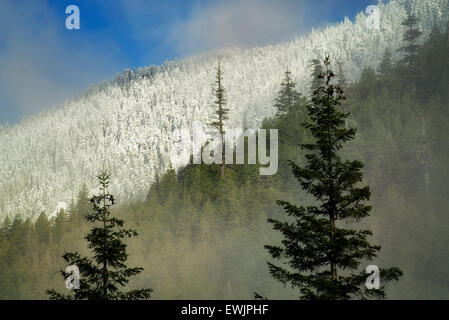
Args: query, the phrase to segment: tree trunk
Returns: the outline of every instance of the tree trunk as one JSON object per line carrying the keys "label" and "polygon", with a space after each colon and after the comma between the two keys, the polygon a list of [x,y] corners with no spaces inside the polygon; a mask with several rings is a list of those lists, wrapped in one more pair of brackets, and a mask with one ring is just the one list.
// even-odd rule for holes
{"label": "tree trunk", "polygon": [[225,154],[224,137],[224,132],[222,132],[221,135],[221,144],[222,150],[221,158],[222,156],[221,171],[221,177],[224,177],[224,173],[225,159]]}
{"label": "tree trunk", "polygon": [[449,49],[449,20],[447,25],[446,40],[446,44]]}
{"label": "tree trunk", "polygon": [[[331,279],[333,282],[337,280],[337,271],[336,264],[332,256],[331,263]],[[334,236],[335,224],[335,220],[333,215],[331,215],[330,217],[331,235],[333,241]]]}

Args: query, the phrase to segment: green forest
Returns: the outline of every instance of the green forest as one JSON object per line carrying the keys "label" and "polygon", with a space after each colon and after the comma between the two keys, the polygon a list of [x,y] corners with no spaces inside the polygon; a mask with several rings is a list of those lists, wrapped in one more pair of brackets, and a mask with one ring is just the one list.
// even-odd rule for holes
{"label": "green forest", "polygon": [[[449,149],[449,32],[444,33],[435,28],[422,46],[413,45],[420,32],[405,34],[404,59],[395,62],[387,49],[377,70],[366,69],[357,83],[346,83],[343,65],[335,77],[347,98],[340,107],[350,115],[345,126],[358,128],[355,139],[347,143],[341,152],[343,158],[359,160],[364,163],[362,184],[370,186],[372,211],[359,225],[374,232],[369,241],[383,248],[373,263],[380,266],[398,266],[404,273],[399,282],[387,285],[388,299],[422,299],[449,297],[449,224],[448,213]],[[304,165],[306,151],[299,145],[311,142],[310,132],[301,125],[308,117],[304,106],[310,93],[298,95],[291,107],[282,109],[276,116],[264,121],[263,129],[279,129],[279,169],[275,176],[260,176],[257,165],[226,165],[224,176],[219,165],[188,165],[178,170],[169,170],[154,182],[144,200],[118,205],[111,208],[114,215],[126,221],[127,226],[137,230],[138,237],[127,240],[129,265],[143,267],[143,271],[130,281],[128,288],[153,288],[152,299],[252,299],[255,291],[270,299],[298,299],[298,292],[271,278],[266,261],[273,261],[264,245],[280,243],[281,236],[266,219],[286,220],[286,216],[282,207],[275,203],[280,199],[298,204],[311,201],[292,173],[288,160]],[[35,222],[18,216],[5,218],[0,227],[0,299],[48,299],[45,289],[54,288],[61,292],[67,291],[60,271],[67,266],[61,256],[68,251],[78,251],[85,255],[90,254],[84,237],[90,227],[83,217],[93,212],[87,186],[81,186],[78,195],[66,211],[62,210],[51,220],[43,211]],[[274,106],[281,104],[286,84],[291,74],[287,70],[285,79],[279,79],[280,91]],[[322,66],[315,60],[313,66],[315,77]],[[316,77],[311,89],[318,85]]]}

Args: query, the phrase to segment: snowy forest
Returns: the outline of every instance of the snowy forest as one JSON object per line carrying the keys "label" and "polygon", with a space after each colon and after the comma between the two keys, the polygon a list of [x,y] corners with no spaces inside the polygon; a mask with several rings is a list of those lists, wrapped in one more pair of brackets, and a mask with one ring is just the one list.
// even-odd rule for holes
{"label": "snowy forest", "polygon": [[[99,192],[96,176],[102,168],[109,168],[111,175],[110,191],[117,200],[111,212],[139,233],[135,239],[126,240],[129,264],[143,266],[143,271],[130,282],[129,288],[151,287],[153,299],[252,299],[255,291],[270,299],[297,299],[298,291],[275,280],[265,262],[273,260],[263,245],[280,243],[282,239],[266,219],[285,220],[285,211],[275,202],[281,199],[295,204],[311,200],[293,175],[288,160],[304,165],[307,152],[299,145],[310,143],[312,136],[302,124],[309,119],[305,106],[313,97],[326,55],[331,59],[330,68],[335,71],[335,82],[346,96],[340,108],[350,113],[343,127],[357,127],[357,135],[341,151],[343,159],[357,159],[363,162],[363,183],[370,186],[372,213],[356,225],[374,231],[370,241],[382,247],[375,264],[398,267],[404,272],[399,281],[387,285],[387,297],[394,299],[446,299],[449,295],[449,231],[448,208],[449,150],[447,142],[449,130],[449,2],[445,0],[397,0],[385,5],[380,3],[382,32],[365,28],[365,15],[361,12],[354,23],[348,20],[288,43],[248,50],[230,49],[124,72],[109,82],[92,87],[58,107],[11,127],[0,127],[0,293],[0,299],[47,299],[46,289],[66,290],[60,272],[66,265],[61,255],[74,250],[89,256],[85,235],[90,227],[85,218],[92,213],[91,196]],[[226,175],[220,175],[219,165],[182,164],[175,168],[170,162],[171,134],[175,128],[190,128],[196,120],[206,129],[214,112],[214,84],[218,61],[222,67],[230,127],[279,129],[279,170],[275,176],[261,176],[255,165],[226,165]],[[300,96],[294,110],[278,112],[287,73]],[[411,29],[417,37],[408,43],[405,39]],[[406,25],[414,16],[418,23]]]}
{"label": "snowy forest", "polygon": [[366,16],[361,12],[354,22],[348,20],[288,43],[247,50],[229,49],[169,62],[163,65],[125,71],[110,82],[100,84],[80,94],[62,105],[35,117],[25,119],[20,125],[0,129],[0,209],[0,218],[18,214],[35,219],[43,211],[54,216],[59,208],[67,208],[84,182],[92,193],[96,185],[95,175],[105,164],[114,174],[111,190],[118,195],[121,201],[143,199],[155,178],[170,167],[169,153],[172,146],[171,133],[176,127],[189,129],[196,122],[205,127],[211,117],[213,98],[211,92],[216,64],[219,59],[225,74],[223,86],[227,89],[228,107],[231,111],[228,127],[258,128],[265,118],[275,114],[272,102],[276,95],[280,79],[287,67],[291,71],[299,91],[307,94],[311,77],[310,60],[322,59],[327,52],[333,57],[334,70],[338,71],[340,64],[348,83],[358,80],[366,67],[376,68],[383,56],[385,49],[389,48],[394,60],[401,55],[397,50],[402,42],[401,22],[405,19],[407,7],[419,18],[418,22],[423,34],[419,41],[426,39],[435,25],[442,31],[446,28],[449,10],[447,0],[398,0],[379,6],[381,15],[381,30],[366,29]]}

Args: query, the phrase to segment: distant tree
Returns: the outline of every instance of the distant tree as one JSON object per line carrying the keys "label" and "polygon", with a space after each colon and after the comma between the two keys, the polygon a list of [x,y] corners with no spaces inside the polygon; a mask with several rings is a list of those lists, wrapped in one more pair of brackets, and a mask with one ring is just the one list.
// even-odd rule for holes
{"label": "distant tree", "polygon": [[285,114],[290,112],[294,112],[297,107],[299,98],[300,98],[300,94],[296,90],[296,83],[292,80],[291,76],[291,72],[287,68],[283,82],[281,84],[281,89],[279,90],[277,98],[275,100],[275,105],[274,105],[277,110],[277,115]]}
{"label": "distant tree", "polygon": [[161,203],[162,204],[166,204],[166,202],[170,202],[170,199],[176,198],[173,196],[176,195],[178,191],[178,184],[176,172],[174,169],[170,168],[166,172],[158,183],[156,187],[158,198]]}
{"label": "distant tree", "polygon": [[378,82],[376,72],[370,67],[366,67],[362,72],[361,78],[358,87],[359,99],[363,100],[367,98],[372,94],[376,92]]}
{"label": "distant tree", "polygon": [[64,209],[61,209],[57,214],[57,215],[54,221],[53,233],[53,237],[56,242],[59,243],[63,237],[67,220],[67,215]]}
{"label": "distant tree", "polygon": [[417,96],[422,103],[431,96],[447,91],[447,83],[443,80],[447,77],[443,76],[447,69],[448,64],[447,57],[447,49],[444,36],[440,29],[437,25],[434,25],[425,44],[421,50],[419,72],[420,77],[417,81]]}
{"label": "distant tree", "polygon": [[342,90],[345,90],[347,86],[347,81],[344,72],[343,67],[343,63],[340,61],[337,62],[338,68],[338,73],[337,77],[338,81],[338,84]]}
{"label": "distant tree", "polygon": [[404,56],[400,62],[407,67],[401,72],[403,76],[407,79],[412,95],[415,95],[416,91],[416,82],[419,77],[418,59],[418,55],[422,46],[417,43],[422,34],[422,32],[418,28],[418,18],[414,14],[408,13],[407,18],[401,23],[406,29],[403,36],[404,46],[397,50],[403,52]]}
{"label": "distant tree", "polygon": [[441,45],[442,42],[444,42],[444,36],[441,31],[438,25],[434,24],[428,38],[426,45],[431,45],[429,46],[435,47]]}
{"label": "distant tree", "polygon": [[8,235],[10,231],[11,227],[11,221],[9,217],[10,216],[6,216],[3,221],[2,225],[0,229],[0,236],[6,238]]}
{"label": "distant tree", "polygon": [[40,242],[48,243],[50,239],[50,223],[47,216],[44,212],[41,212],[41,213],[36,221],[35,226],[38,237]]}
{"label": "distant tree", "polygon": [[215,96],[215,102],[214,100],[215,108],[214,119],[211,123],[211,126],[218,130],[221,138],[221,176],[224,177],[225,159],[225,155],[224,132],[224,123],[228,118],[229,109],[225,107],[226,103],[225,90],[222,83],[223,79],[222,71],[220,63],[218,63],[216,78],[215,85],[216,83]]}
{"label": "distant tree", "polygon": [[[343,67],[343,63],[340,61],[337,62],[338,70],[338,74],[337,76],[338,84],[343,93],[347,88],[348,83],[347,82],[344,72]],[[346,111],[346,103],[344,102],[342,102],[342,110],[345,111]],[[345,127],[347,124],[347,119],[345,119]]]}
{"label": "distant tree", "polygon": [[321,61],[318,59],[315,59],[311,60],[310,64],[312,68],[312,76],[311,93],[313,96],[314,91],[321,86],[323,82],[323,78],[319,76],[321,75],[323,71],[323,67]]}
{"label": "distant tree", "polygon": [[24,221],[20,215],[16,215],[13,220],[9,233],[10,239],[9,239],[12,245],[14,246],[18,253],[23,254],[25,253],[25,250],[27,242],[27,236],[26,231],[27,233],[26,227]]}
{"label": "distant tree", "polygon": [[89,202],[89,191],[86,184],[84,183],[77,196],[77,204],[76,209],[77,207],[77,213],[81,216],[79,217],[83,218],[88,215],[91,211],[91,206]]}
{"label": "distant tree", "polygon": [[[74,291],[74,295],[66,295],[58,293],[52,289],[46,291],[50,299],[61,300],[72,299],[103,300],[126,300],[149,299],[151,295],[152,289],[148,289],[134,290],[126,292],[121,291],[121,287],[123,287],[129,282],[129,278],[140,273],[144,269],[139,267],[129,268],[125,265],[128,256],[126,252],[126,245],[123,239],[137,236],[137,231],[129,229],[122,229],[124,221],[116,218],[111,215],[110,208],[114,203],[114,198],[107,190],[109,185],[110,173],[102,170],[98,176],[101,194],[97,196],[93,196],[90,201],[93,205],[93,212],[85,216],[86,221],[94,224],[99,222],[99,226],[94,226],[90,231],[85,238],[89,243],[88,248],[92,249],[93,253],[93,258],[81,257],[78,252],[64,254],[62,258],[70,265],[75,265],[79,268],[81,277],[80,282],[80,288]],[[63,270],[61,272],[63,276],[68,277]]]}
{"label": "distant tree", "polygon": [[421,37],[422,33],[418,28],[418,18],[414,14],[408,13],[407,18],[401,23],[406,29],[403,36],[404,46],[398,49],[400,51],[404,53],[405,55],[402,60],[404,64],[410,67],[415,65],[417,60],[417,56],[421,47],[419,44],[417,44],[419,38]]}
{"label": "distant tree", "polygon": [[83,221],[84,217],[88,215],[92,211],[92,207],[90,203],[89,192],[86,184],[84,183],[78,193],[76,197],[76,201],[72,202],[69,208],[70,215],[69,218],[71,225],[78,226]]}
{"label": "distant tree", "polygon": [[[330,57],[324,59],[325,72],[320,77],[325,83],[316,89],[308,107],[310,121],[304,124],[310,131],[316,142],[302,145],[304,149],[310,151],[306,156],[307,163],[305,167],[301,167],[290,161],[293,172],[304,190],[316,199],[316,205],[298,206],[285,201],[276,201],[296,222],[283,222],[273,219],[267,220],[279,231],[283,234],[282,246],[265,245],[265,247],[274,259],[287,259],[288,268],[284,268],[268,262],[269,270],[272,276],[283,284],[290,283],[293,288],[299,288],[301,299],[348,299],[352,298],[385,297],[384,284],[378,289],[368,289],[363,286],[368,276],[364,271],[356,272],[362,261],[369,261],[376,257],[380,247],[371,245],[366,238],[372,234],[369,230],[347,229],[339,226],[368,217],[372,207],[363,203],[370,198],[369,187],[358,187],[357,184],[362,181],[361,169],[364,165],[359,161],[343,161],[338,153],[344,143],[353,139],[356,133],[354,128],[344,129],[345,119],[350,115],[337,110],[344,99],[339,86],[331,84],[335,74],[330,70]],[[380,275],[383,281],[398,280],[402,273],[398,268],[381,269]]]}
{"label": "distant tree", "polygon": [[386,79],[388,75],[390,75],[393,69],[393,65],[392,56],[391,50],[387,48],[384,53],[383,56],[382,60],[378,67],[377,72],[381,80],[385,80]]}

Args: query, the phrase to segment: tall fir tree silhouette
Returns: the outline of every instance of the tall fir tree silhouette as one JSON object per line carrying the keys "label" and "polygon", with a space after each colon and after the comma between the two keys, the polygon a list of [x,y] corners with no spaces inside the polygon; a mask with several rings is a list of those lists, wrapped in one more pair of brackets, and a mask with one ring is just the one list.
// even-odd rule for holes
{"label": "tall fir tree silhouette", "polygon": [[215,104],[214,120],[209,124],[213,127],[219,131],[221,142],[221,177],[225,176],[224,175],[225,167],[225,147],[224,134],[225,132],[224,127],[224,123],[228,118],[229,110],[226,106],[225,90],[223,86],[223,78],[222,69],[220,63],[218,63],[215,84],[217,85],[214,92],[215,96],[214,106]]}
{"label": "tall fir tree silhouette", "polygon": [[287,68],[284,78],[283,82],[281,83],[281,87],[279,91],[274,105],[277,110],[278,115],[286,114],[290,112],[294,112],[297,106],[300,95],[296,90],[296,83],[292,80],[291,73]]}
{"label": "tall fir tree silhouette", "polygon": [[406,28],[403,36],[404,46],[398,49],[400,51],[404,53],[404,56],[402,60],[403,63],[410,67],[415,65],[419,51],[419,49],[422,47],[417,43],[422,34],[418,27],[418,18],[414,14],[408,13],[406,18],[401,24]]}
{"label": "tall fir tree silhouette", "polygon": [[414,14],[408,13],[406,19],[401,23],[405,27],[405,31],[403,37],[404,45],[397,50],[405,54],[400,62],[406,67],[403,71],[403,75],[409,80],[410,91],[413,96],[416,94],[416,89],[417,79],[419,78],[419,74],[418,57],[421,47],[422,46],[417,43],[422,34],[418,27],[418,18]]}
{"label": "tall fir tree silhouette", "polygon": [[[331,84],[335,75],[330,69],[330,59],[327,55],[324,61],[324,72],[319,76],[323,83],[314,90],[311,101],[307,108],[311,120],[303,125],[310,131],[315,143],[303,144],[302,148],[311,152],[306,155],[306,165],[301,167],[290,161],[293,173],[304,190],[315,198],[316,202],[312,205],[297,206],[285,201],[277,201],[291,218],[295,218],[295,222],[283,222],[273,219],[267,220],[283,235],[282,246],[265,245],[265,247],[274,259],[287,260],[287,269],[268,262],[269,270],[273,277],[285,285],[289,283],[294,288],[299,288],[301,299],[349,299],[353,298],[386,297],[384,284],[378,289],[367,289],[364,285],[368,275],[364,270],[357,272],[363,261],[369,261],[376,257],[380,247],[371,245],[367,239],[372,233],[368,230],[343,229],[343,223],[357,222],[369,215],[372,207],[364,203],[370,199],[370,188],[356,186],[363,180],[361,171],[363,164],[359,161],[342,160],[338,153],[344,143],[353,139],[357,129],[344,127],[345,121],[349,114],[337,110],[344,98],[338,85]],[[391,280],[398,280],[402,273],[398,268],[381,269],[380,276],[384,283]]]}
{"label": "tall fir tree silhouette", "polygon": [[[93,206],[93,212],[88,214],[83,218],[94,225],[85,238],[89,243],[88,248],[92,250],[94,255],[90,258],[82,256],[77,252],[64,253],[63,257],[68,265],[76,265],[80,272],[80,288],[74,290],[74,294],[61,294],[52,289],[46,291],[51,300],[126,300],[149,299],[151,295],[152,289],[142,289],[123,292],[123,288],[129,282],[129,278],[142,272],[143,268],[138,267],[128,268],[125,263],[128,257],[124,239],[137,236],[137,231],[129,229],[123,229],[124,221],[112,216],[110,210],[115,201],[113,196],[108,192],[110,173],[104,170],[97,176],[100,184],[100,195],[91,197],[90,201]],[[61,272],[65,279],[69,276],[63,270]]]}
{"label": "tall fir tree silhouette", "polygon": [[391,50],[388,47],[384,52],[382,60],[377,69],[377,71],[380,80],[385,80],[391,73],[393,69],[393,63]]}
{"label": "tall fir tree silhouette", "polygon": [[347,86],[347,80],[345,75],[343,66],[343,62],[339,60],[337,63],[338,67],[338,84],[342,90],[345,90]]}
{"label": "tall fir tree silhouette", "polygon": [[312,74],[311,72],[312,80],[310,90],[311,94],[323,83],[323,79],[319,76],[321,75],[323,71],[323,67],[321,62],[320,59],[313,59],[310,61],[310,65],[312,69]]}

